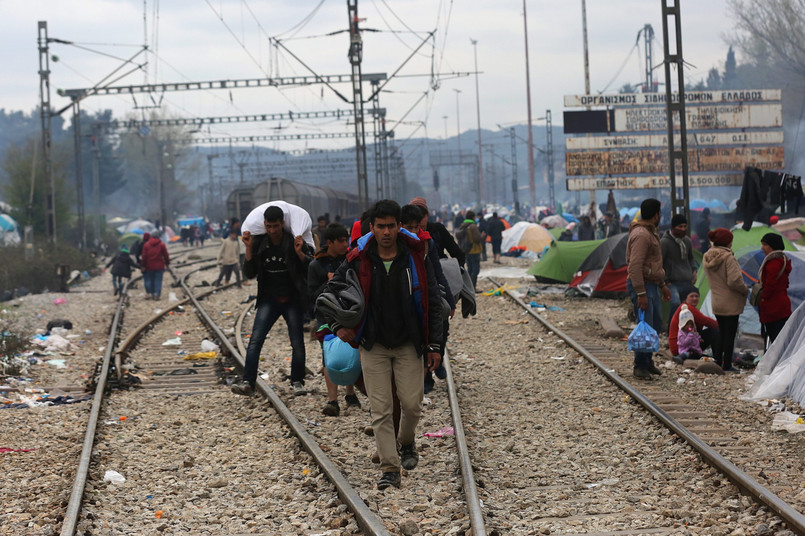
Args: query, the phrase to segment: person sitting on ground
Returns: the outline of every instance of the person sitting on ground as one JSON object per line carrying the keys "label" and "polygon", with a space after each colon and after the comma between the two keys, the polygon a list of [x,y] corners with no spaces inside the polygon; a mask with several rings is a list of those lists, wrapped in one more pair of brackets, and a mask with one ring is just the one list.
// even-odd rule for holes
{"label": "person sitting on ground", "polygon": [[[324,290],[328,282],[345,259],[349,246],[349,234],[346,228],[340,224],[333,223],[327,226],[323,235],[323,244],[308,268],[307,284],[310,302],[315,304],[317,298]],[[340,415],[340,408],[338,402],[338,385],[331,381],[323,362],[323,373],[327,389],[327,401],[322,410],[323,415],[336,417]],[[354,386],[345,386],[346,392],[345,400],[347,408],[354,407],[360,408],[361,404],[355,393]],[[326,323],[317,313],[316,324],[316,330]]]}
{"label": "person sitting on ground", "polygon": [[700,344],[700,337],[695,324],[692,314],[685,303],[680,306],[679,322],[680,326],[678,330],[677,341],[679,352],[678,358],[683,361],[687,359],[699,359],[703,353]]}
{"label": "person sitting on ground", "polygon": [[[717,321],[699,311],[698,306],[700,298],[699,290],[693,287],[681,295],[683,305],[687,305],[688,312],[692,314],[699,336],[702,340],[701,349],[713,348],[713,355],[720,355],[720,334]],[[680,352],[678,345],[678,336],[681,310],[681,306],[674,313],[671,319],[668,338],[669,346],[675,363],[682,364],[685,359],[677,359]]]}

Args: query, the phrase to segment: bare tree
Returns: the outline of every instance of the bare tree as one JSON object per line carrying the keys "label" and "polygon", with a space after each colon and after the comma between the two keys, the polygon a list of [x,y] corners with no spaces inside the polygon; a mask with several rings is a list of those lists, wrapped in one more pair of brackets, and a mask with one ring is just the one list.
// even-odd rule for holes
{"label": "bare tree", "polygon": [[805,0],[728,0],[729,11],[736,21],[736,32],[729,40],[740,49],[751,62],[757,65],[773,65],[796,75],[800,78],[805,78],[805,42],[802,38],[805,33]]}

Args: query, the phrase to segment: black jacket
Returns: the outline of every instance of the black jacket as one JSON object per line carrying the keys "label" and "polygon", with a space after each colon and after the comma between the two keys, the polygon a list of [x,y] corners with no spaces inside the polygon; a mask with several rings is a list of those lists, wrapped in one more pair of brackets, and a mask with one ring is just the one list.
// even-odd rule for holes
{"label": "black jacket", "polygon": [[445,249],[449,253],[451,257],[456,258],[461,266],[464,266],[466,258],[465,254],[455,241],[453,236],[442,223],[429,220],[425,230],[430,234],[435,244],[439,258],[446,258]]}
{"label": "black jacket", "polygon": [[112,266],[111,273],[114,276],[118,276],[127,278],[131,278],[132,272],[132,268],[140,268],[139,264],[134,261],[130,256],[129,253],[121,251],[116,254],[106,265],[106,269]]}
{"label": "black jacket", "polygon": [[[362,286],[367,285],[369,298],[365,310],[365,321],[359,344],[370,351],[375,343],[412,342],[420,355],[428,344],[440,349],[443,338],[442,310],[440,293],[432,267],[425,257],[426,242],[410,239],[401,233],[398,238],[398,253],[388,274],[384,265],[377,253],[377,245],[373,237],[359,253],[350,253],[347,261],[339,267],[332,281],[346,281],[346,270],[353,269],[358,274]],[[414,302],[409,255],[417,255],[421,259],[427,280],[425,288],[429,305],[426,314],[428,336],[425,340],[425,326]],[[361,269],[363,262],[371,262],[369,282],[363,280]],[[340,327],[331,320],[327,319],[334,331]]]}
{"label": "black jacket", "polygon": [[[295,305],[306,310],[309,303],[307,288],[307,280],[308,268],[312,258],[312,248],[305,242],[302,247],[305,256],[304,260],[299,259],[294,248],[294,235],[284,230],[281,244],[292,283],[294,292],[291,297]],[[265,259],[266,251],[270,243],[267,233],[262,235],[252,235],[252,252],[251,259],[244,262],[243,269],[244,276],[249,279],[257,277],[258,285],[258,291],[257,302],[259,303],[268,299],[270,295],[267,285],[265,271],[261,269]]]}
{"label": "black jacket", "polygon": [[660,241],[666,282],[679,282],[692,283],[693,272],[696,270],[696,263],[693,254],[691,240],[686,235],[682,240],[685,246],[686,251],[683,259],[679,245],[670,230],[666,230]]}
{"label": "black jacket", "polygon": [[[335,257],[327,255],[318,255],[309,265],[307,279],[307,290],[309,299],[311,304],[315,304],[316,299],[323,291],[328,284],[328,273],[335,273],[345,259],[345,256]],[[323,319],[317,315],[317,318],[324,323]]]}

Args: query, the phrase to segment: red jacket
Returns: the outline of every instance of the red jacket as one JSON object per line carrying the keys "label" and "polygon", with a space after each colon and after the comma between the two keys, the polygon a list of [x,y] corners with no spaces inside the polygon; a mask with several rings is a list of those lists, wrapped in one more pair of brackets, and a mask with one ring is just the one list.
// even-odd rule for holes
{"label": "red jacket", "polygon": [[141,257],[141,265],[143,271],[153,271],[166,269],[169,265],[170,259],[166,246],[158,237],[151,237],[143,246]]}
{"label": "red jacket", "polygon": [[792,269],[791,261],[783,254],[766,260],[762,273],[758,275],[763,285],[758,309],[760,323],[768,323],[788,318],[791,314],[791,303],[787,291],[789,284],[789,275]]}
{"label": "red jacket", "polygon": [[[679,354],[677,340],[679,329],[679,314],[681,309],[681,305],[675,312],[670,322],[668,338],[669,342],[669,348],[674,356]],[[697,331],[700,332],[705,327],[712,329],[718,328],[718,324],[716,320],[711,318],[700,312],[696,307],[687,307],[693,316]]]}

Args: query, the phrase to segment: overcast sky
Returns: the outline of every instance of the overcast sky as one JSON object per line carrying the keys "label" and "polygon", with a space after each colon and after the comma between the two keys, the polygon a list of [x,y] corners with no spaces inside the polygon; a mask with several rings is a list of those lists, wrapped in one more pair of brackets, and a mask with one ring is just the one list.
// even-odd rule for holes
{"label": "overcast sky", "polygon": [[[270,46],[268,37],[279,37],[287,48],[319,74],[349,74],[348,33],[327,34],[347,29],[347,8],[344,0],[166,0],[0,0],[2,71],[0,79],[0,109],[31,111],[39,101],[37,21],[47,20],[49,36],[121,58],[133,56],[146,40],[152,53],[139,55],[134,61],[149,64],[113,85],[143,84],[144,80],[165,82],[296,76],[310,73],[288,53]],[[439,138],[457,133],[457,91],[461,131],[476,128],[475,78],[452,78],[448,73],[474,70],[472,38],[477,40],[481,125],[487,130],[527,121],[522,0],[361,0],[358,5],[363,28],[380,31],[364,33],[363,73],[394,73],[431,30],[436,38],[428,42],[386,87],[380,98],[392,126],[404,118],[397,128],[397,139],[423,135]],[[533,117],[542,117],[551,108],[555,123],[562,123],[563,95],[584,93],[581,0],[527,0]],[[655,30],[653,63],[659,66],[663,58],[661,0],[587,0],[591,91],[615,92],[625,83],[640,83],[644,75],[644,42],[630,54],[639,30],[648,22]],[[154,96],[174,114],[191,117],[345,109],[351,107],[324,86],[298,88],[176,92]],[[698,81],[714,66],[722,70],[727,48],[723,37],[732,28],[724,0],[680,1],[682,12],[684,58],[691,66],[686,72],[687,81]],[[92,87],[121,65],[121,61],[72,46],[52,42],[50,52],[60,60],[50,64],[53,108],[59,108],[70,102],[56,94],[56,89]],[[342,120],[282,122],[283,133],[348,132],[351,128]],[[95,96],[81,103],[85,110],[112,108],[118,117],[136,113],[132,97]],[[209,131],[217,136],[277,133],[278,123],[216,126]],[[348,147],[350,140],[307,142],[306,147]],[[434,91],[429,72],[443,73]],[[299,141],[274,146],[278,148],[302,148]],[[344,95],[351,94],[348,83],[335,86]],[[140,93],[136,100],[141,105],[150,98]],[[655,79],[664,80],[661,66],[655,72]]]}

